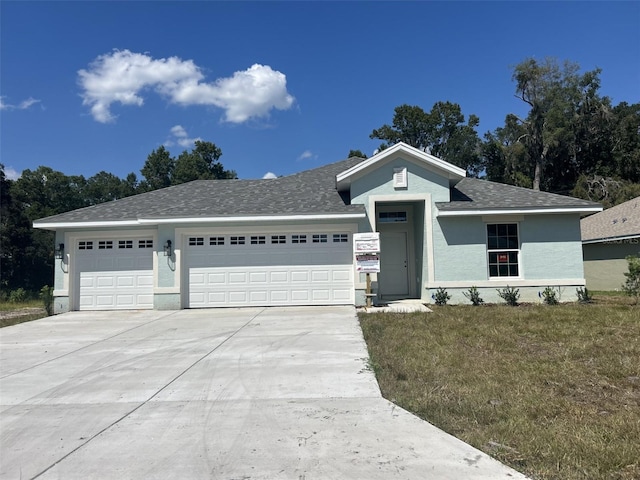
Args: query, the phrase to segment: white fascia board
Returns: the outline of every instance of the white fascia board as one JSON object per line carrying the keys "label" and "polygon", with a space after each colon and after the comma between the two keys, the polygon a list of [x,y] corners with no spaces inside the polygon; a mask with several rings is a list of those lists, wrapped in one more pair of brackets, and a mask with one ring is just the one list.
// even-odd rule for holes
{"label": "white fascia board", "polygon": [[290,215],[266,216],[250,216],[228,217],[209,217],[154,219],[140,219],[140,224],[175,224],[198,223],[226,223],[239,222],[243,223],[263,221],[271,222],[282,221],[330,220],[351,219],[366,218],[366,213],[335,214],[326,214]]}
{"label": "white fascia board", "polygon": [[254,216],[230,217],[211,217],[177,218],[142,218],[135,220],[126,221],[82,222],[56,222],[50,223],[38,222],[34,222],[34,228],[54,230],[76,228],[102,228],[144,226],[167,224],[206,223],[224,223],[239,222],[243,223],[261,221],[273,222],[280,221],[333,220],[345,219],[345,220],[365,218],[367,213],[363,213],[303,215]]}
{"label": "white fascia board", "polygon": [[75,222],[43,222],[37,221],[33,222],[33,227],[43,229],[54,230],[72,228],[93,228],[116,227],[124,227],[139,226],[140,222],[137,220],[128,220],[124,221],[97,221]]}
{"label": "white fascia board", "polygon": [[640,238],[640,234],[633,234],[631,235],[622,236],[614,237],[608,237],[588,240],[582,241],[582,244],[592,244],[599,243],[614,242],[635,239]]}
{"label": "white fascia board", "polygon": [[568,207],[564,208],[550,208],[546,209],[542,208],[520,209],[498,210],[470,210],[438,211],[437,217],[475,216],[490,215],[539,214],[558,214],[579,213],[581,214],[594,213],[602,211],[602,207]]}
{"label": "white fascia board", "polygon": [[356,173],[366,169],[375,164],[399,152],[403,152],[416,159],[445,171],[452,176],[460,179],[466,177],[466,170],[451,164],[441,159],[402,142],[400,142],[386,149],[374,156],[358,164],[343,172],[339,173],[336,177],[337,183],[340,184]]}

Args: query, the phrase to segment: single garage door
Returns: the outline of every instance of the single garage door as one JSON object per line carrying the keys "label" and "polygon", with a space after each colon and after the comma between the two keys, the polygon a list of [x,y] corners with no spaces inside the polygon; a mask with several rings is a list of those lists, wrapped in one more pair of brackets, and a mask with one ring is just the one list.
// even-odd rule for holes
{"label": "single garage door", "polygon": [[153,309],[153,240],[149,238],[95,239],[77,241],[75,253],[76,283],[76,309],[81,310],[144,309]]}
{"label": "single garage door", "polygon": [[325,305],[354,303],[353,261],[351,233],[339,232],[300,233],[285,232],[275,233],[196,235],[185,237],[186,265],[188,276],[188,307],[193,308],[228,306]]}

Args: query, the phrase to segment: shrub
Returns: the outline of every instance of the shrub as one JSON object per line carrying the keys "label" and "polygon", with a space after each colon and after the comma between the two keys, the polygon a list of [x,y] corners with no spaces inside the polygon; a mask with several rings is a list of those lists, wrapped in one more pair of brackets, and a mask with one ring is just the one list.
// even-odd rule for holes
{"label": "shrub", "polygon": [[27,299],[27,292],[23,288],[19,288],[17,289],[12,291],[9,295],[9,302],[12,303],[21,303],[26,301]]}
{"label": "shrub", "polygon": [[500,298],[502,298],[508,305],[513,306],[517,306],[519,298],[520,298],[519,289],[516,289],[507,285],[507,287],[502,289],[496,289]]}
{"label": "shrub", "polygon": [[463,292],[464,296],[472,302],[473,306],[478,306],[484,303],[484,301],[480,296],[480,294],[478,290],[475,286],[473,286],[467,291],[469,292]]}
{"label": "shrub", "polygon": [[53,291],[53,287],[46,285],[41,289],[40,296],[42,300],[46,311],[49,316],[53,315],[53,306],[54,302]]}
{"label": "shrub", "polygon": [[591,303],[593,300],[593,298],[586,287],[584,289],[581,287],[576,289],[577,298],[579,303]]}
{"label": "shrub", "polygon": [[452,297],[447,292],[445,288],[439,287],[436,292],[432,297],[434,300],[436,305],[441,306],[446,305],[448,301]]}
{"label": "shrub", "polygon": [[622,287],[624,291],[627,295],[635,297],[635,303],[638,304],[640,300],[640,256],[631,255],[626,257],[628,264],[628,272],[623,273],[627,278]]}
{"label": "shrub", "polygon": [[556,290],[551,287],[547,286],[544,290],[541,295],[545,304],[550,305],[556,305],[560,302],[559,301],[556,294]]}

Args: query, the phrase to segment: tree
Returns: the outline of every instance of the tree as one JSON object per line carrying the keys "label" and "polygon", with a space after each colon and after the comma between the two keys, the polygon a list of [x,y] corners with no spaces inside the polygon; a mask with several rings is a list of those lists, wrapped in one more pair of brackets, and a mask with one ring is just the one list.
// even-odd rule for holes
{"label": "tree", "polygon": [[350,150],[347,158],[349,158],[356,157],[365,159],[368,158],[367,155],[362,152],[360,151],[362,150],[352,150],[354,149]]}
{"label": "tree", "polygon": [[112,174],[105,171],[102,171],[87,179],[84,190],[84,194],[87,204],[93,205],[126,197],[131,191],[127,182]]}
{"label": "tree", "polygon": [[479,117],[470,114],[467,123],[459,105],[451,102],[436,102],[428,114],[419,106],[402,105],[395,108],[392,125],[385,125],[372,131],[370,138],[376,138],[388,142],[381,145],[381,150],[398,142],[403,142],[421,150],[432,154],[448,162],[465,169],[471,176],[478,176],[482,169],[480,153],[481,142],[475,129],[479,124]]}
{"label": "tree", "polygon": [[[607,113],[607,101],[598,96],[600,69],[580,75],[578,65],[567,61],[561,67],[555,59],[547,59],[543,62],[539,62],[534,59],[528,59],[516,66],[512,77],[516,84],[516,96],[530,107],[527,117],[519,120],[527,132],[521,139],[526,148],[528,157],[533,167],[533,190],[540,190],[545,177],[549,180],[546,190],[560,190],[575,182],[580,166],[579,153],[584,158],[591,158],[582,150],[586,143],[580,142],[594,133],[590,130],[594,125],[592,114],[599,113],[605,118]],[[592,144],[597,147],[598,142]]]}
{"label": "tree", "polygon": [[532,184],[532,174],[527,164],[525,147],[519,140],[526,134],[523,127],[514,115],[506,115],[504,127],[498,127],[493,133],[487,132],[481,148],[482,163],[488,180],[522,187],[531,188]]}
{"label": "tree", "polygon": [[150,191],[171,186],[175,167],[175,160],[171,157],[170,153],[164,146],[160,146],[157,150],[153,150],[149,155],[141,171],[144,178],[140,185],[141,191]]}
{"label": "tree", "polygon": [[83,176],[67,176],[48,167],[41,166],[34,170],[24,170],[20,178],[9,185],[9,215],[2,221],[7,231],[3,238],[3,256],[7,255],[3,269],[3,277],[8,274],[8,286],[12,288],[21,287],[31,291],[39,291],[43,285],[52,283],[53,259],[53,232],[46,231],[32,228],[32,222],[37,219],[87,206],[83,192],[86,182]]}
{"label": "tree", "polygon": [[235,171],[231,171],[225,170],[219,159],[222,155],[221,149],[212,142],[196,141],[194,149],[190,152],[185,151],[181,153],[175,162],[172,184],[178,184],[200,179],[208,180],[217,179],[228,179],[237,178]]}

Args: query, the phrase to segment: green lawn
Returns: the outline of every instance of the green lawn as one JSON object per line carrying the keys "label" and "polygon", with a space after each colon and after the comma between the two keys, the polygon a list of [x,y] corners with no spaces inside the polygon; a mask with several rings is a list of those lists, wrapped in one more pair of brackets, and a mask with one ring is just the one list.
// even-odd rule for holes
{"label": "green lawn", "polygon": [[28,301],[13,303],[15,302],[0,302],[0,328],[17,324],[45,317],[47,315],[44,309],[42,300],[28,300]]}
{"label": "green lawn", "polygon": [[535,479],[573,480],[578,479],[640,479],[640,308],[629,305],[631,299],[621,296],[596,296],[597,303],[588,305],[568,304],[557,306],[444,306],[426,314],[361,314],[360,319],[374,369],[384,396],[390,400]]}

